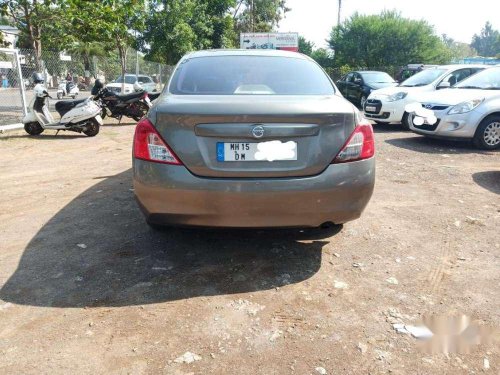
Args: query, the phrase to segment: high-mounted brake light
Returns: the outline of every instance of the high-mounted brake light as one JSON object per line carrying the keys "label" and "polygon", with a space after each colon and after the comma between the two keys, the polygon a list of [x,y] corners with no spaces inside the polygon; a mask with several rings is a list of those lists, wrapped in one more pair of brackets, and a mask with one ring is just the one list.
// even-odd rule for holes
{"label": "high-mounted brake light", "polygon": [[168,146],[147,118],[144,118],[137,123],[134,138],[133,154],[135,158],[154,162],[177,165],[183,165],[173,151]]}
{"label": "high-mounted brake light", "polygon": [[356,126],[353,132],[347,141],[333,161],[333,163],[341,163],[366,159],[373,157],[375,153],[375,148],[373,130],[372,126],[367,122],[362,122]]}

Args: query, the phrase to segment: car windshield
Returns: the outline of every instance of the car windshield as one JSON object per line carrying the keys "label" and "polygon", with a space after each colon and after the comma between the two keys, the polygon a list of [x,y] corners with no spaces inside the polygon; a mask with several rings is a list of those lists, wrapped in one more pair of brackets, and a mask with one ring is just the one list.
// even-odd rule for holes
{"label": "car windshield", "polygon": [[393,83],[395,82],[393,78],[388,74],[384,72],[371,72],[369,73],[363,72],[359,74],[361,74],[365,82],[370,83]]}
{"label": "car windshield", "polygon": [[136,81],[136,76],[132,75],[126,75],[124,81],[122,76],[120,76],[113,82],[118,83],[123,83],[123,82],[127,84],[134,84]]}
{"label": "car windshield", "polygon": [[170,83],[169,90],[172,94],[185,95],[329,95],[334,94],[335,89],[329,78],[317,64],[309,60],[287,57],[261,56],[211,56],[186,59],[178,66]]}
{"label": "car windshield", "polygon": [[471,88],[476,89],[483,89],[500,90],[500,68],[489,68],[491,69],[486,69],[462,81],[454,86],[454,88],[461,89],[467,89]]}
{"label": "car windshield", "polygon": [[414,75],[406,80],[402,82],[400,86],[408,87],[412,87],[428,85],[434,81],[440,76],[447,71],[444,69],[428,69],[420,72]]}

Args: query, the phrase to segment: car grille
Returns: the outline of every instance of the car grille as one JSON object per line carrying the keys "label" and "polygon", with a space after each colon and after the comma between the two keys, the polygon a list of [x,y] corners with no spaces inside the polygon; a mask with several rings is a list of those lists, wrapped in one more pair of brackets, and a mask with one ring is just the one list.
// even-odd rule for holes
{"label": "car grille", "polygon": [[427,131],[435,131],[439,124],[440,120],[438,120],[435,124],[429,125],[431,124],[425,124],[417,126],[418,125],[413,124],[413,126],[417,129]]}
{"label": "car grille", "polygon": [[450,106],[444,105],[439,105],[425,104],[426,103],[422,104],[422,107],[433,110],[440,111],[447,109]]}
{"label": "car grille", "polygon": [[[368,113],[375,113],[375,114],[379,113],[382,107],[382,104],[380,100],[374,99],[369,99],[365,102],[365,106],[364,111]],[[366,108],[365,110],[366,106],[371,106],[375,107],[375,111],[367,111]]]}
{"label": "car grille", "polygon": [[121,93],[121,88],[115,87],[108,87],[108,91],[109,90],[115,93]]}

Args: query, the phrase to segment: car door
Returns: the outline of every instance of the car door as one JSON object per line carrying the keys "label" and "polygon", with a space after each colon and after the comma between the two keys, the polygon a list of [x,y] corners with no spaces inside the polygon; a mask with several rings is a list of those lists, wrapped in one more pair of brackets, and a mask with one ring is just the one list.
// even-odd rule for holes
{"label": "car door", "polygon": [[477,72],[479,69],[464,68],[462,69],[458,69],[450,73],[446,76],[444,77],[440,83],[442,82],[446,82],[450,83],[450,86],[452,86],[473,74]]}
{"label": "car door", "polygon": [[362,77],[359,73],[355,73],[354,72],[352,81],[349,86],[348,90],[349,90],[348,94],[351,101],[356,103],[359,102],[361,95],[362,91],[363,81]]}
{"label": "car door", "polygon": [[337,82],[337,86],[339,90],[344,97],[346,97],[346,90],[347,82],[348,78],[352,75],[352,73],[348,73],[348,74],[344,76],[339,80]]}

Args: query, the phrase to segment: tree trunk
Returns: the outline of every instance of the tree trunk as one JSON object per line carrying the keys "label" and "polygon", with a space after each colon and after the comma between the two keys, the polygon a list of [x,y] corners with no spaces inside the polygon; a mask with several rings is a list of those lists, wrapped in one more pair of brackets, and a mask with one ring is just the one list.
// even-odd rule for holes
{"label": "tree trunk", "polygon": [[[85,83],[88,87],[90,84],[90,78],[91,74],[90,73],[91,69],[90,56],[87,54],[83,54],[84,68],[85,71],[84,74]],[[88,77],[86,74],[87,70],[89,72]]]}
{"label": "tree trunk", "polygon": [[122,76],[122,86],[121,90],[123,94],[124,92],[125,77],[126,69],[127,47],[123,45],[119,39],[117,39],[117,46],[119,54]]}

